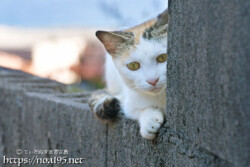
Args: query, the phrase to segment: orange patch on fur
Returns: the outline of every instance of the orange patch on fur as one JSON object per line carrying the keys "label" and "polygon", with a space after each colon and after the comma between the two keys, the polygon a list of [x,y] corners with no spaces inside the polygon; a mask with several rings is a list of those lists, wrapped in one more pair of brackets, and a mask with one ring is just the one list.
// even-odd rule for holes
{"label": "orange patch on fur", "polygon": [[131,53],[135,48],[136,50],[135,45],[136,45],[140,43],[140,39],[143,34],[144,33],[146,29],[151,27],[157,22],[157,18],[153,18],[155,19],[152,19],[141,24],[125,30],[122,31],[127,32],[132,32],[134,35],[134,44],[130,49],[126,50],[124,50],[122,54],[120,52],[119,55],[120,53],[119,59],[120,57],[121,62],[125,64],[124,62],[130,57]]}
{"label": "orange patch on fur", "polygon": [[141,24],[128,29],[124,30],[124,32],[132,32],[134,35],[134,45],[128,50],[123,51],[122,55],[119,56],[122,63],[124,63],[126,59],[130,57],[130,53],[135,49],[135,45],[140,43],[140,39],[143,34],[144,33],[146,29],[151,27],[157,22],[157,18],[153,18],[155,19],[152,19]]}

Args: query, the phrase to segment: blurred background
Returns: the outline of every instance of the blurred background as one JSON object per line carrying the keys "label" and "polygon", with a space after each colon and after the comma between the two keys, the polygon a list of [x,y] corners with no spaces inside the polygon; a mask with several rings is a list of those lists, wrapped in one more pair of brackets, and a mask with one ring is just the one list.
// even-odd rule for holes
{"label": "blurred background", "polygon": [[104,85],[102,77],[104,70],[103,66],[105,61],[104,57],[105,51],[103,47],[95,36],[95,31],[100,29],[105,30],[111,30],[124,29],[141,23],[156,16],[167,8],[167,0],[74,0],[0,0],[0,66],[24,71],[38,76],[55,80],[62,83],[78,85],[83,88],[89,90],[103,87]]}

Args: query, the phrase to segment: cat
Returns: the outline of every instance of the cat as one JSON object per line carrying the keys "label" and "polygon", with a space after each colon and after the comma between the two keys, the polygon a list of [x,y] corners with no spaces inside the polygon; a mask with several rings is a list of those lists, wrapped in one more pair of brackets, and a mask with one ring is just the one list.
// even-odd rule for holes
{"label": "cat", "polygon": [[168,13],[166,9],[165,11],[155,18],[134,27],[121,31],[114,31],[110,32],[104,31],[97,31],[96,34],[97,38],[101,41],[107,51],[105,69],[106,89],[97,91],[92,94],[89,102],[89,106],[96,116],[105,122],[116,120],[120,111],[129,119],[138,120],[140,127],[140,133],[142,137],[151,140],[155,138],[159,129],[165,120],[164,112],[166,108],[166,88],[167,44],[167,33]]}

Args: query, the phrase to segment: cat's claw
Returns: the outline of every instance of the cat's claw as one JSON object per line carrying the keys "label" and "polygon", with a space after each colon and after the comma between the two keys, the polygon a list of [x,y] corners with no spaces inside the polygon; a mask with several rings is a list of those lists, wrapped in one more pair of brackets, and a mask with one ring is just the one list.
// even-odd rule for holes
{"label": "cat's claw", "polygon": [[143,137],[151,140],[155,138],[158,131],[162,124],[163,124],[164,120],[164,116],[162,112],[154,112],[156,111],[148,113],[150,112],[144,114],[140,120],[140,132],[142,136]]}

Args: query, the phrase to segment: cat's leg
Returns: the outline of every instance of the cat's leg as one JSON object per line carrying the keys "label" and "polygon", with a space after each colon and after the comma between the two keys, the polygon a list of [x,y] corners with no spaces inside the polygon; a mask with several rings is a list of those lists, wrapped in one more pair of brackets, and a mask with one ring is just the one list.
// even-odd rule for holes
{"label": "cat's leg", "polygon": [[101,120],[105,122],[112,121],[116,119],[120,110],[120,103],[118,99],[114,97],[105,90],[98,90],[92,94],[89,101],[89,105],[93,113]]}
{"label": "cat's leg", "polygon": [[143,137],[147,139],[151,139],[151,140],[155,138],[158,131],[162,124],[163,124],[164,120],[164,115],[159,109],[153,108],[149,108],[145,110],[140,114],[139,120],[140,128],[140,132],[142,136]]}

